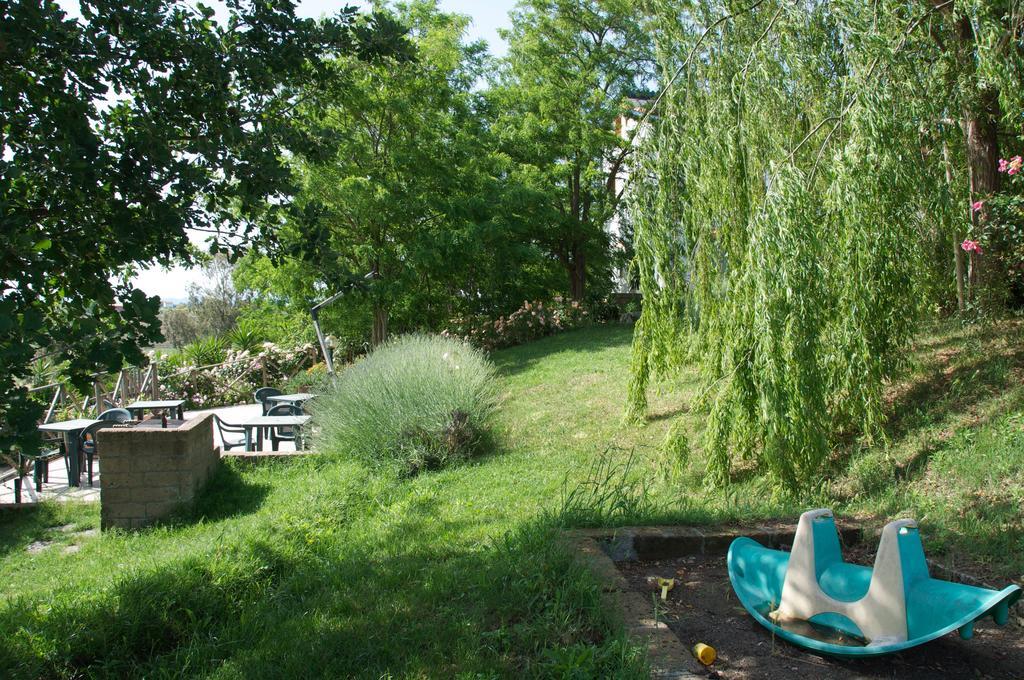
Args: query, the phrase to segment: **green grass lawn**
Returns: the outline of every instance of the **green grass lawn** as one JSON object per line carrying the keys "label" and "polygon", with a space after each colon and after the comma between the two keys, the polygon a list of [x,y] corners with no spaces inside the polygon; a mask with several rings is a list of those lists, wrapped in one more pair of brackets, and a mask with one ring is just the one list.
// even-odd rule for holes
{"label": "green grass lawn", "polygon": [[[399,480],[350,462],[321,459],[258,466],[226,465],[192,514],[163,526],[135,533],[81,533],[98,525],[97,506],[47,507],[0,517],[0,583],[5,598],[0,620],[0,667],[15,677],[146,676],[204,675],[221,678],[329,676],[394,677],[643,677],[643,655],[623,638],[613,614],[602,608],[598,587],[555,542],[553,526],[563,521],[608,524],[748,520],[770,516],[793,516],[806,506],[823,504],[880,523],[902,514],[922,519],[927,550],[960,560],[966,555],[997,576],[1019,578],[1024,566],[1021,506],[1024,483],[1024,335],[1021,324],[1005,324],[981,332],[943,328],[922,336],[913,373],[891,389],[892,417],[888,441],[838,452],[831,480],[804,499],[773,496],[753,470],[736,470],[736,482],[725,491],[705,488],[698,439],[702,418],[688,409],[698,390],[694,374],[684,372],[652,394],[652,415],[643,426],[622,426],[631,328],[598,326],[495,353],[503,387],[496,451],[467,465]],[[694,438],[693,454],[683,460],[661,453],[658,446],[676,417]],[[54,543],[35,555],[25,550],[34,540]]]}

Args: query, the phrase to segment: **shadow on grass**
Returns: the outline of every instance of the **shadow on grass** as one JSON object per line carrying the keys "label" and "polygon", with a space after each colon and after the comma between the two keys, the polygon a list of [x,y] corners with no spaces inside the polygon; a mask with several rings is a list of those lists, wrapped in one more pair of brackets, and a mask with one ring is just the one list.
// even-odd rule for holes
{"label": "shadow on grass", "polygon": [[578,353],[595,353],[614,347],[627,347],[632,343],[633,326],[614,324],[604,324],[558,334],[525,344],[496,351],[491,354],[491,358],[501,375],[510,376],[527,371],[537,363],[555,354],[567,352]]}
{"label": "shadow on grass", "polygon": [[[7,677],[81,677],[84,668],[90,677],[130,677],[147,674],[147,669],[164,667],[164,676],[189,676],[204,654],[213,652],[219,641],[238,639],[228,627],[243,620],[247,611],[260,606],[264,598],[287,579],[295,569],[286,556],[256,541],[241,548],[234,546],[211,556],[194,556],[157,567],[126,574],[103,592],[85,594],[74,588],[61,589],[46,596],[47,607],[26,606],[28,598],[11,602],[0,614],[0,630],[6,644],[0,647],[0,664]],[[33,635],[18,635],[19,630],[33,630]]]}
{"label": "shadow on grass", "polygon": [[34,504],[26,504],[20,508],[0,509],[0,559],[36,541],[53,538],[53,528],[68,524],[78,524],[98,526],[99,515],[97,503],[67,503],[46,502]]}
{"label": "shadow on grass", "polygon": [[951,368],[940,363],[930,369],[928,375],[916,381],[894,402],[887,428],[889,437],[896,441],[923,425],[943,421],[951,415],[971,410],[1008,389],[1017,385],[1015,375],[1024,368],[1024,346],[1005,353],[992,355],[977,355],[966,361],[959,362]]}
{"label": "shadow on grass", "polygon": [[[14,601],[0,612],[0,634],[8,643],[0,648],[0,664],[11,677],[71,677],[87,667],[92,677],[202,675],[221,668],[238,677],[408,677],[526,675],[534,677],[646,677],[642,652],[630,646],[601,608],[601,591],[593,577],[574,561],[551,527],[537,522],[481,545],[457,540],[467,521],[447,519],[436,501],[409,494],[394,506],[365,518],[374,528],[311,532],[312,524],[285,522],[248,535],[231,537],[223,548],[121,576],[111,588],[89,595],[69,588],[41,601]],[[325,508],[308,507],[314,515]]]}
{"label": "shadow on grass", "polygon": [[[994,414],[990,412],[1003,397],[1020,385],[1020,377],[1024,372],[1024,346],[1018,336],[1021,324],[1011,321],[980,328],[945,331],[940,326],[916,345],[916,350],[924,365],[897,392],[889,405],[885,433],[893,449],[923,433],[926,437],[918,444],[914,444],[910,454],[891,468],[891,474],[875,475],[866,486],[861,484],[861,492],[872,494],[883,492],[894,483],[902,484],[912,481],[925,472],[933,455],[945,446],[945,439],[965,424],[975,429],[989,422]],[[855,434],[850,433],[833,461],[834,469],[848,471],[863,452]],[[929,428],[936,426],[946,428],[941,436],[928,435]],[[966,422],[958,422],[958,417],[963,417]]]}
{"label": "shadow on grass", "polygon": [[[263,483],[255,483],[244,478],[235,465],[222,462],[204,487],[191,510],[183,514],[181,519],[188,523],[202,520],[215,521],[250,514],[258,511],[271,489],[271,485]],[[273,465],[273,463],[260,463],[266,465]]]}
{"label": "shadow on grass", "polygon": [[644,418],[645,423],[652,423],[675,419],[679,416],[686,415],[692,413],[692,407],[689,402],[685,402],[663,411],[647,414]]}
{"label": "shadow on grass", "polygon": [[1024,586],[1024,557],[1019,550],[1024,541],[1024,525],[1021,520],[1019,500],[1011,496],[991,493],[983,489],[958,489],[937,503],[934,499],[913,499],[914,509],[927,514],[926,535],[926,547],[929,557],[950,568],[967,573],[994,588],[1001,588],[1010,582]]}
{"label": "shadow on grass", "polygon": [[600,588],[558,540],[556,531],[546,523],[532,523],[479,546],[452,541],[468,521],[446,519],[434,499],[410,498],[402,506],[402,514],[374,536],[375,545],[361,544],[335,556],[330,572],[303,576],[315,580],[307,608],[281,605],[272,616],[275,623],[259,643],[239,654],[233,662],[242,677],[266,677],[269,668],[275,677],[461,677],[526,675],[532,677],[647,677],[640,651],[631,648],[602,609]]}

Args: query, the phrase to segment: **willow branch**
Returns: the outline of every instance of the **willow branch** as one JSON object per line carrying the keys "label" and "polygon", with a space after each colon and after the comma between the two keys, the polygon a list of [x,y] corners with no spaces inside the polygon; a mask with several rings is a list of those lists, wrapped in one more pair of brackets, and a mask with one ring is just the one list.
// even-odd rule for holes
{"label": "willow branch", "polygon": [[779,8],[770,21],[765,29],[761,34],[754,42],[751,46],[747,59],[741,72],[744,78],[750,65],[753,61],[754,55],[754,49],[770,32],[786,7],[784,3]]}
{"label": "willow branch", "polygon": [[629,140],[631,145],[640,128],[646,123],[665,96],[673,86],[686,67],[690,64],[698,49],[710,32],[722,23],[752,11],[763,4],[765,0],[758,0],[751,5],[732,14],[724,15],[706,27],[689,52],[686,58],[660,92],[639,122]]}
{"label": "willow branch", "polygon": [[[765,0],[757,0],[757,1],[743,9],[730,14],[724,15],[706,27],[688,53],[686,58],[662,89],[640,119],[627,141],[627,146],[632,147],[636,138],[661,102],[674,85],[684,70],[689,66],[697,51],[711,31],[723,23],[754,10],[765,2]],[[630,182],[632,175],[630,175],[624,183],[621,194],[625,192],[626,187]]]}
{"label": "willow branch", "polygon": [[[823,127],[830,121],[835,121],[835,125],[829,132],[819,149],[810,179],[812,182],[821,156],[831,137],[841,124],[856,102],[856,97],[852,97],[846,105],[838,115],[826,117],[811,129],[799,143],[791,150],[786,159],[787,163],[792,162],[797,152]],[[935,5],[926,12],[909,24],[902,38],[893,51],[893,55],[899,53],[906,45],[911,34],[929,17],[934,13],[953,4],[954,0],[947,0]],[[871,78],[879,63],[880,58],[876,56],[869,66],[865,74],[865,78]],[[769,179],[768,186],[772,183]]]}

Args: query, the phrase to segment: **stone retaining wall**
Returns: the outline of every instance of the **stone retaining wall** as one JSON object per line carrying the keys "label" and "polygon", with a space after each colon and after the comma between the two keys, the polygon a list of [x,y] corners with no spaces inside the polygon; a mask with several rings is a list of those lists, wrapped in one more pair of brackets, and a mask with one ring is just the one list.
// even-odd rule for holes
{"label": "stone retaining wall", "polygon": [[192,418],[175,429],[107,428],[97,432],[97,446],[101,470],[101,529],[116,528],[134,529],[144,526],[168,515],[181,506],[191,503],[218,464],[220,452],[213,442],[213,415]]}

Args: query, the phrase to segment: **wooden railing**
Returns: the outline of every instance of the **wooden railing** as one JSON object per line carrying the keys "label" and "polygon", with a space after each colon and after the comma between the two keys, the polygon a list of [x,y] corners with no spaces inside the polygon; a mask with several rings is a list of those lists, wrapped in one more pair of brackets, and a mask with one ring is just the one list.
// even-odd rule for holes
{"label": "wooden railing", "polygon": [[[110,408],[120,407],[142,398],[159,399],[161,377],[158,367],[159,363],[155,360],[145,367],[128,367],[119,372],[112,390],[107,391],[105,387],[109,382],[110,374],[94,374],[92,392],[79,403],[72,402],[74,393],[65,382],[59,381],[48,384],[29,388],[29,392],[54,391],[42,423],[50,423],[70,405],[75,416],[82,417],[98,414]],[[186,366],[169,373],[163,373],[164,378],[238,364],[246,364],[224,389],[229,391],[245,379],[256,374],[261,375],[261,384],[269,385],[269,373],[265,356],[247,356],[230,361],[200,366]]]}
{"label": "wooden railing", "polygon": [[159,393],[159,377],[157,363],[155,362],[146,367],[129,367],[119,371],[113,390],[107,391],[104,386],[108,383],[109,374],[94,374],[92,394],[86,396],[80,404],[73,402],[72,393],[64,382],[57,382],[30,388],[30,393],[54,390],[42,423],[51,423],[56,415],[70,404],[79,417],[98,414],[110,408],[123,406],[144,397],[155,399]]}

